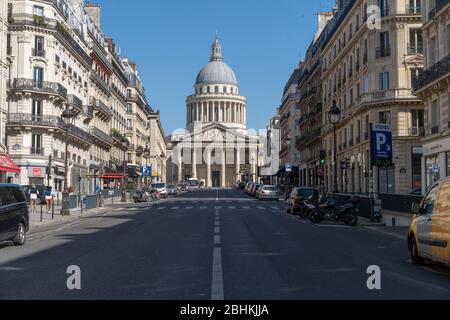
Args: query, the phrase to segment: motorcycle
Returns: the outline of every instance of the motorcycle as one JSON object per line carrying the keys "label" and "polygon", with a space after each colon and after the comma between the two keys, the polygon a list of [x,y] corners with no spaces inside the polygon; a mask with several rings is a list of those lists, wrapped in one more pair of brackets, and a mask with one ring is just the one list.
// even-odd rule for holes
{"label": "motorcycle", "polygon": [[350,203],[342,204],[337,204],[337,202],[333,200],[326,199],[321,203],[316,203],[308,202],[307,205],[310,211],[310,215],[309,217],[310,221],[316,224],[320,223],[325,220],[329,220],[334,222],[343,221],[347,225],[352,226],[356,226],[358,222],[358,218],[356,212],[356,208],[360,201],[359,197],[352,197]]}
{"label": "motorcycle", "polygon": [[161,198],[161,194],[157,189],[153,189],[150,191],[150,195],[153,201],[159,201]]}
{"label": "motorcycle", "polygon": [[149,202],[151,201],[151,196],[147,190],[140,189],[142,190],[137,190],[133,196],[133,199],[134,203],[138,203]]}

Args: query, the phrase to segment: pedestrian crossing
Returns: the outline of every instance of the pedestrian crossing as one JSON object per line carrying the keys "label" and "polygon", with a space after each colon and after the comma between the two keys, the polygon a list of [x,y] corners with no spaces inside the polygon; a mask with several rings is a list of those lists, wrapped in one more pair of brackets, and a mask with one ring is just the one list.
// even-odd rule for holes
{"label": "pedestrian crossing", "polygon": [[220,210],[223,212],[237,212],[235,211],[262,212],[266,211],[269,212],[281,212],[285,210],[285,206],[284,203],[274,203],[260,204],[258,201],[258,205],[252,204],[248,202],[249,201],[240,203],[239,201],[225,202],[219,202],[219,203],[211,201],[208,202],[204,201],[188,201],[184,202],[177,202],[172,204],[168,203],[154,203],[148,206],[149,209],[163,212],[164,211],[178,212],[193,211],[211,211]]}

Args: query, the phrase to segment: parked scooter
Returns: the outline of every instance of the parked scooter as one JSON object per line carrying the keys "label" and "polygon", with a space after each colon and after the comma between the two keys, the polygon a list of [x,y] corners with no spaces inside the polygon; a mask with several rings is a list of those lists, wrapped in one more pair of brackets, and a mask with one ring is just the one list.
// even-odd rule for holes
{"label": "parked scooter", "polygon": [[137,190],[133,196],[133,199],[134,203],[137,203],[150,202],[152,199],[150,194],[147,190],[143,189],[139,189],[141,190]]}
{"label": "parked scooter", "polygon": [[153,201],[159,201],[161,198],[161,194],[158,190],[153,188],[153,189],[150,190],[150,195]]}
{"label": "parked scooter", "polygon": [[342,204],[338,204],[336,201],[328,199],[323,199],[322,203],[313,203],[309,200],[307,205],[310,211],[309,219],[316,224],[320,223],[325,220],[329,220],[334,222],[343,221],[347,225],[352,226],[356,226],[358,222],[358,217],[356,213],[356,207],[360,202],[360,198],[354,195],[351,199],[350,203]]}

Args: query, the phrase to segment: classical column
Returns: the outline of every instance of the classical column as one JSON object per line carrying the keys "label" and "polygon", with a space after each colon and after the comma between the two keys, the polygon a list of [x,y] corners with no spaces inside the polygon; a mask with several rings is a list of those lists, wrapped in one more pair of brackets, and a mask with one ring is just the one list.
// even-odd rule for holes
{"label": "classical column", "polygon": [[194,142],[193,148],[192,151],[192,178],[197,178],[197,150]]}
{"label": "classical column", "polygon": [[207,149],[206,150],[206,181],[207,187],[212,187],[211,169],[211,150]]}
{"label": "classical column", "polygon": [[222,147],[221,156],[221,187],[226,187],[226,147],[224,146]]}
{"label": "classical column", "polygon": [[243,115],[244,119],[243,123],[246,124],[246,106],[247,105],[243,104]]}
{"label": "classical column", "polygon": [[210,107],[209,102],[206,102],[206,110],[207,118],[207,122],[210,122]]}
{"label": "classical column", "polygon": [[178,157],[178,180],[179,184],[183,179],[182,174],[182,149],[178,150],[177,149]]}
{"label": "classical column", "polygon": [[235,165],[236,177],[236,184],[240,179],[240,147],[238,146],[236,146],[236,155],[235,159],[236,163]]}

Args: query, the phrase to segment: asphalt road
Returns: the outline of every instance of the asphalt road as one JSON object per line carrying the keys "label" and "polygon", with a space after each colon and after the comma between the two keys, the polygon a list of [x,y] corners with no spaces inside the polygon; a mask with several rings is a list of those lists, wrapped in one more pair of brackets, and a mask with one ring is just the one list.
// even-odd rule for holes
{"label": "asphalt road", "polygon": [[[437,266],[415,267],[410,264],[405,239],[371,230],[325,224],[317,226],[285,214],[283,202],[260,202],[233,190],[192,191],[179,197],[151,204],[133,205],[117,209],[107,215],[84,218],[68,224],[33,230],[26,245],[20,248],[4,245],[0,248],[0,299],[171,299],[194,300],[223,299],[373,299],[450,299],[450,271]],[[367,288],[367,268],[374,264],[381,268],[381,290],[372,291]],[[81,290],[68,290],[66,283],[68,277],[67,268],[73,265],[79,266],[81,271]]]}

